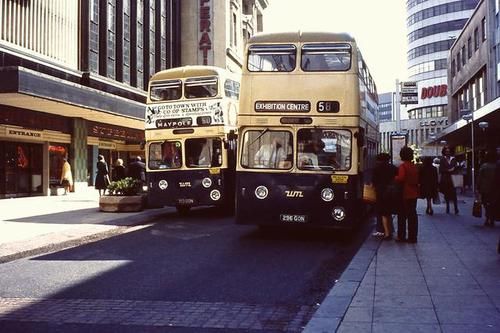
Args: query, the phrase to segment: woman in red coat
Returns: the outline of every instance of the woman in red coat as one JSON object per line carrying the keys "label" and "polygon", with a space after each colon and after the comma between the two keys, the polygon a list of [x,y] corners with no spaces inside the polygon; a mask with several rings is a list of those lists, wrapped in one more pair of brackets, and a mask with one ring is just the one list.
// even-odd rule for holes
{"label": "woman in red coat", "polygon": [[[403,161],[399,167],[398,174],[395,179],[402,184],[403,190],[403,206],[399,215],[398,216],[398,236],[397,241],[406,241],[409,243],[417,243],[418,225],[418,218],[416,210],[417,199],[419,196],[419,187],[418,170],[416,166],[412,161],[414,156],[413,150],[406,146],[401,149],[400,154],[401,160]],[[408,228],[408,237],[406,237],[406,231]]]}

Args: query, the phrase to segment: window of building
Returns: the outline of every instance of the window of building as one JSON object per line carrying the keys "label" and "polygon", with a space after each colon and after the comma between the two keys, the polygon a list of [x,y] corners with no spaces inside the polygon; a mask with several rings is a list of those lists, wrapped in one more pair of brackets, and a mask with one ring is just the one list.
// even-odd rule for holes
{"label": "window of building", "polygon": [[130,27],[130,0],[123,0],[123,48],[122,52],[123,56],[123,82],[129,84],[130,84],[130,38],[131,34]]}
{"label": "window of building", "polygon": [[470,36],[467,41],[467,53],[469,60],[472,56],[472,39]]}
{"label": "window of building", "polygon": [[461,61],[460,52],[458,52],[456,56],[457,74],[460,71],[461,67]]}
{"label": "window of building", "polygon": [[474,30],[474,50],[477,51],[479,47],[479,32],[477,26]]}
{"label": "window of building", "polygon": [[456,64],[455,59],[452,59],[451,64],[451,76],[454,77],[456,73]]}
{"label": "window of building", "polygon": [[149,6],[149,31],[148,29],[149,37],[149,53],[149,78],[156,73],[155,52],[156,42],[155,37],[156,23],[155,16],[156,18],[155,12],[156,10],[155,5],[155,1],[150,1]]}
{"label": "window of building", "polygon": [[486,20],[483,16],[483,18],[481,22],[481,33],[482,41],[484,42],[486,39]]}
{"label": "window of building", "polygon": [[461,55],[462,65],[463,67],[466,63],[466,51],[465,46],[466,45],[462,46]]}
{"label": "window of building", "polygon": [[116,12],[115,0],[108,0],[107,13],[107,51],[106,76],[110,78],[115,79],[116,75],[115,64],[115,60],[116,54],[115,56],[116,36],[115,34],[116,30],[116,26],[115,22]]}
{"label": "window of building", "polygon": [[137,22],[136,27],[137,39],[136,62],[137,74],[136,72],[137,80],[137,87],[144,90],[144,65],[143,61],[144,57],[143,32],[144,34],[143,23],[143,19],[144,17],[143,12],[144,0],[137,0]]}

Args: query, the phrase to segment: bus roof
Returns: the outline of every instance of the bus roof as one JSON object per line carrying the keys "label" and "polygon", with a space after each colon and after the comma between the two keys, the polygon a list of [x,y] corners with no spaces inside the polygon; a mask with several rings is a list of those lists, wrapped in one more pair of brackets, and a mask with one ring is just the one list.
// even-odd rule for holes
{"label": "bus roof", "polygon": [[267,33],[258,34],[254,36],[249,39],[248,43],[282,43],[319,42],[350,42],[355,43],[355,39],[347,33],[321,32],[308,32],[298,31],[296,32],[289,32]]}
{"label": "bus roof", "polygon": [[202,76],[219,75],[228,75],[230,76],[234,74],[222,68],[217,67],[213,66],[193,65],[184,66],[168,69],[158,72],[151,77],[150,81],[162,80],[171,79],[181,79],[185,78]]}

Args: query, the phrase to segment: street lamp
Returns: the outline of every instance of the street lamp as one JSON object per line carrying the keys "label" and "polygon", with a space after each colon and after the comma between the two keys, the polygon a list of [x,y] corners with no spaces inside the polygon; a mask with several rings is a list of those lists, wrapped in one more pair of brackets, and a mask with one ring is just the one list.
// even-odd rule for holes
{"label": "street lamp", "polygon": [[471,122],[471,178],[472,176],[471,182],[473,194],[474,197],[475,193],[475,163],[474,142],[474,114],[467,109],[463,110],[460,110],[460,113],[464,115],[462,115],[462,119],[466,121],[467,123]]}

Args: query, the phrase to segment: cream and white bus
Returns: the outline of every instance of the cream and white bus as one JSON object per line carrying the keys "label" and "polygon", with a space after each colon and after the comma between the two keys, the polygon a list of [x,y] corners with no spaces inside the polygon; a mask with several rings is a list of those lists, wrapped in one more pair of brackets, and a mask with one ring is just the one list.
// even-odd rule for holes
{"label": "cream and white bus", "polygon": [[148,204],[153,207],[164,206],[175,206],[179,212],[184,213],[194,206],[218,206],[224,209],[233,210],[234,200],[237,116],[240,83],[239,76],[220,68],[209,66],[186,66],[162,71],[155,74],[150,80],[145,118],[145,124],[148,194]]}
{"label": "cream and white bus", "polygon": [[247,44],[242,75],[240,101],[236,199],[236,222],[240,224],[329,226],[341,228],[351,228],[359,221],[364,209],[362,190],[377,151],[378,139],[375,117],[378,106],[376,87],[354,39],[347,34],[294,32],[255,35]]}

